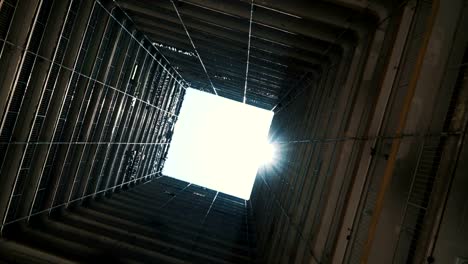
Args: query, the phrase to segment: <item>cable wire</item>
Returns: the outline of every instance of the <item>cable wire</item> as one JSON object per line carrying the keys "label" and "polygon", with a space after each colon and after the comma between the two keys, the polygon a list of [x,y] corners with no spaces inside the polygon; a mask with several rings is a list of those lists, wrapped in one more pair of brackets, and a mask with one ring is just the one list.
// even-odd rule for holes
{"label": "cable wire", "polygon": [[219,95],[218,94],[210,77],[205,66],[201,57],[192,39],[184,22],[183,21],[181,16],[173,0],[171,0],[171,2],[178,17],[186,33],[187,37],[188,37],[193,48],[207,77],[210,83],[215,95]]}
{"label": "cable wire", "polygon": [[245,104],[247,99],[247,95],[248,77],[249,70],[250,54],[251,40],[252,24],[253,12],[254,4],[254,0],[251,0],[250,16],[249,27],[248,45],[247,50],[247,57],[246,66],[245,79],[244,90],[243,103]]}

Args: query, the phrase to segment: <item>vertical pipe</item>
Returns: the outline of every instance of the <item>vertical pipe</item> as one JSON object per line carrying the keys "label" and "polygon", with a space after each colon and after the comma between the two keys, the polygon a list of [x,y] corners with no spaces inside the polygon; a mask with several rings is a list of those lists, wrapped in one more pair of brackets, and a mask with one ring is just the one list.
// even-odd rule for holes
{"label": "vertical pipe", "polygon": [[385,195],[389,187],[392,178],[399,149],[401,142],[401,136],[405,127],[407,119],[420,75],[426,53],[439,8],[439,0],[434,0],[432,4],[432,9],[426,25],[426,31],[420,48],[415,66],[409,84],[407,92],[404,99],[397,128],[395,133],[396,137],[392,140],[392,144],[388,160],[377,195],[376,202],[373,212],[366,242],[364,246],[363,253],[361,257],[361,263],[367,263],[371,250],[380,216],[382,211]]}

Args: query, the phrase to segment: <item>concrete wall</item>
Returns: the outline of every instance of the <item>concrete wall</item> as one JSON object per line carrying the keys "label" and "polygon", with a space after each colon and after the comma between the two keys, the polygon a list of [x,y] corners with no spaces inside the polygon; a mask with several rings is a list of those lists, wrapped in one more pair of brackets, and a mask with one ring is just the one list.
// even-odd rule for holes
{"label": "concrete wall", "polygon": [[127,191],[113,194],[111,198],[91,200],[86,205],[67,210],[59,216],[47,218],[36,219],[27,227],[15,229],[8,228],[5,234],[6,239],[0,239],[0,261],[10,263],[94,263],[98,262],[113,263],[222,263],[226,264],[253,263],[253,231],[249,226],[250,220],[248,204],[244,200],[170,177],[161,176],[151,182],[135,186]]}
{"label": "concrete wall", "polygon": [[[464,113],[462,102],[457,102],[459,91],[456,82],[462,60],[466,45],[466,36],[461,31],[466,25],[466,3],[458,1],[435,3],[410,1],[404,6],[393,10],[389,19],[376,30],[368,42],[364,41],[351,53],[343,55],[338,64],[323,72],[319,80],[308,85],[304,92],[285,108],[276,113],[270,135],[271,141],[277,144],[279,155],[275,163],[260,170],[255,183],[252,204],[260,231],[259,240],[260,255],[265,263],[419,263],[435,259],[437,263],[453,263],[455,252],[461,253],[466,244],[461,231],[458,235],[447,224],[441,229],[445,236],[437,251],[433,252],[441,217],[449,222],[466,220],[464,216],[444,216],[444,202],[447,197],[453,204],[446,208],[464,208],[466,197],[447,187],[457,162],[454,156],[463,144],[465,129],[461,124],[457,128],[449,126],[454,122],[465,124],[466,120],[454,119],[454,108]],[[462,243],[450,253],[441,249],[456,241]],[[457,170],[466,172],[462,165]]]}
{"label": "concrete wall", "polygon": [[0,218],[2,230],[10,224],[29,220],[32,215],[47,214],[53,210],[81,203],[84,199],[103,195],[157,177],[162,167],[187,84],[144,36],[137,31],[124,13],[115,7],[112,1],[8,1],[0,1],[1,20],[0,57],[1,107],[0,112],[1,123],[0,166]]}

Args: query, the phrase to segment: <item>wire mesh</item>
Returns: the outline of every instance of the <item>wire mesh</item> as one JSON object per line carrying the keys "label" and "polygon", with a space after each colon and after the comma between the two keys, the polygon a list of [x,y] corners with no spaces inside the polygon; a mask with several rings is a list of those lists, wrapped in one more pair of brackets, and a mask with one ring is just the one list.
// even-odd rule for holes
{"label": "wire mesh", "polygon": [[[20,62],[15,83],[10,87],[7,111],[2,116],[1,139],[1,175],[14,182],[8,201],[9,206],[2,222],[2,229],[6,225],[52,209],[123,187],[131,183],[149,180],[158,175],[163,163],[162,159],[170,143],[170,137],[184,94],[186,83],[159,53],[156,47],[138,32],[125,14],[108,1],[85,2],[74,0],[61,2],[44,0],[38,2],[37,10],[30,8],[33,19],[25,46],[9,39],[10,29],[19,26],[12,23],[17,5],[12,1],[5,1],[0,8],[1,60],[12,58],[3,56],[5,47],[22,52],[16,57]],[[37,99],[37,104],[27,104],[32,98]],[[27,116],[32,119],[31,125],[26,122]],[[51,13],[52,8],[63,13]],[[8,160],[14,159],[11,164],[4,163]],[[31,86],[39,87],[32,91]]]}

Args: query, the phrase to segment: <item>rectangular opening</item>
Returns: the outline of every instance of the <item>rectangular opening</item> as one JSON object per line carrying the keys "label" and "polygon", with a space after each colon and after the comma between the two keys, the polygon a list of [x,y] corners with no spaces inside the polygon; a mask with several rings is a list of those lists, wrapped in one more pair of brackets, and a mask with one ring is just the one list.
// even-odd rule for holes
{"label": "rectangular opening", "polygon": [[273,150],[268,143],[268,133],[273,116],[273,112],[189,88],[186,93],[179,117],[177,122],[166,162],[162,174],[212,189],[244,199],[249,199],[258,167],[271,159]]}

